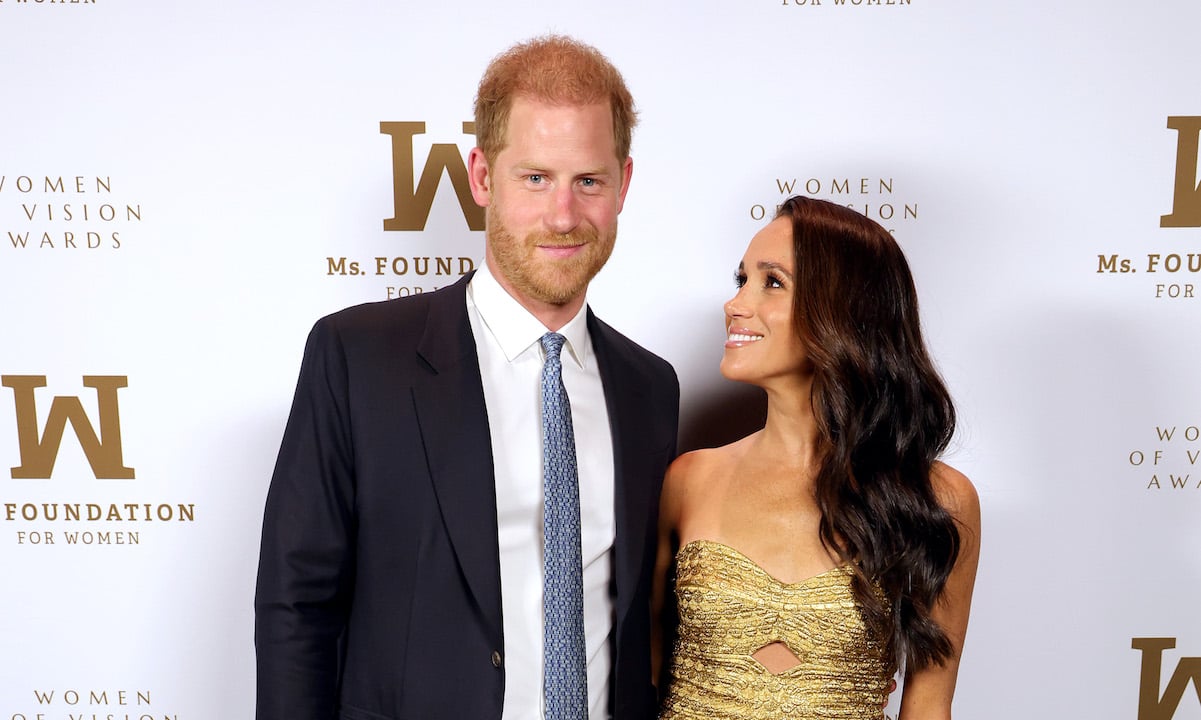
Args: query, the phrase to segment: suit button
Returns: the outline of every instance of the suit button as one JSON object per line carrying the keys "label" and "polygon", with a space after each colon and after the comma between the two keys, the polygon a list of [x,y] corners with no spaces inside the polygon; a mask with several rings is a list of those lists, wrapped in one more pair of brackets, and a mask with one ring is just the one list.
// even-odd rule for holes
{"label": "suit button", "polygon": [[491,655],[491,660],[494,668],[500,669],[502,665],[502,657],[499,651],[493,651]]}

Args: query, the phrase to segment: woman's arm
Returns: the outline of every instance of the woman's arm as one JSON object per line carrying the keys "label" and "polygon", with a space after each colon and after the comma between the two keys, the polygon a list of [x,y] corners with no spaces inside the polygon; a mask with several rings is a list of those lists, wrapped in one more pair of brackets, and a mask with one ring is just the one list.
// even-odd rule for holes
{"label": "woman's arm", "polygon": [[961,653],[966,632],[979,555],[981,522],[979,500],[975,489],[969,479],[946,464],[936,463],[932,472],[932,483],[940,502],[956,520],[960,536],[959,554],[942,594],[931,615],[952,642],[954,652],[943,664],[930,666],[920,671],[906,674],[899,720],[949,720]]}
{"label": "woman's arm", "polygon": [[694,462],[696,453],[688,453],[679,457],[669,466],[664,479],[660,501],[656,563],[652,595],[652,645],[651,650],[652,680],[659,688],[661,697],[666,689],[666,673],[665,660],[671,650],[676,622],[675,614],[674,591],[671,580],[675,557],[679,542],[679,527],[684,505],[685,478]]}

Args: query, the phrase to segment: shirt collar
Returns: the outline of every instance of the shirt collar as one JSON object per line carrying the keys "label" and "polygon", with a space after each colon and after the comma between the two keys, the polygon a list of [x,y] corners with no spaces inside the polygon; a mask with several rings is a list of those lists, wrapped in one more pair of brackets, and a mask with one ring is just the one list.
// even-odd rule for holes
{"label": "shirt collar", "polygon": [[[480,265],[467,288],[468,302],[474,304],[481,319],[509,361],[513,361],[532,346],[538,346],[541,353],[540,339],[549,330],[504,289],[495,278],[485,262]],[[586,369],[592,349],[586,321],[587,303],[585,302],[576,315],[557,332],[565,337],[565,346],[567,353],[579,368]]]}

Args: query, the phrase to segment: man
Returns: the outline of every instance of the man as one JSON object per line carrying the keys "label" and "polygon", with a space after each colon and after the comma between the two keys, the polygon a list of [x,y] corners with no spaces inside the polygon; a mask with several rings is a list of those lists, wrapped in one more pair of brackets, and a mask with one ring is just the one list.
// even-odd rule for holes
{"label": "man", "polygon": [[[435,293],[351,308],[318,321],[310,335],[266,507],[256,600],[259,720],[421,718],[652,718],[656,702],[649,662],[649,602],[659,489],[664,470],[675,454],[679,386],[671,367],[595,318],[584,303],[587,284],[609,257],[632,172],[628,143],[635,120],[631,98],[619,73],[595,49],[560,36],[520,44],[494,60],[481,82],[476,103],[477,141],[467,162],[474,199],[487,210],[485,263],[474,275]],[[569,417],[578,477],[561,474],[563,412]],[[572,523],[551,524],[576,512],[575,552],[546,549]],[[563,661],[557,642],[567,636],[579,663]],[[573,588],[576,611],[564,611],[560,587]],[[568,401],[553,399],[558,378],[559,364]],[[582,632],[559,629],[583,615]],[[543,413],[561,412],[544,432]],[[561,487],[579,495],[564,505]]]}

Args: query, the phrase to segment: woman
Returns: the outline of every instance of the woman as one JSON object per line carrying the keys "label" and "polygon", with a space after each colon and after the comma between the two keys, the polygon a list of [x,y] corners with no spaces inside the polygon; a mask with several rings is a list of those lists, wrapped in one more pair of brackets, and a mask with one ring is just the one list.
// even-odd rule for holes
{"label": "woman", "polygon": [[670,602],[667,576],[674,575],[679,626],[670,663],[670,681],[662,718],[880,718],[897,668],[906,670],[900,720],[948,719],[978,560],[979,504],[969,479],[936,459],[953,435],[954,410],[948,393],[927,355],[920,332],[915,289],[904,255],[887,231],[858,213],[824,201],[794,196],[782,205],[775,219],[753,238],[736,273],[738,292],[725,306],[727,337],[721,370],[725,377],[764,388],[768,401],[765,427],[728,446],[684,454],[669,468],[662,495],[656,604]]}

